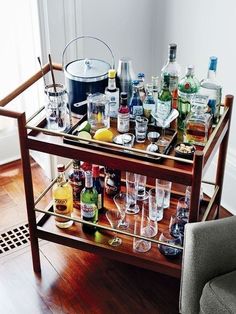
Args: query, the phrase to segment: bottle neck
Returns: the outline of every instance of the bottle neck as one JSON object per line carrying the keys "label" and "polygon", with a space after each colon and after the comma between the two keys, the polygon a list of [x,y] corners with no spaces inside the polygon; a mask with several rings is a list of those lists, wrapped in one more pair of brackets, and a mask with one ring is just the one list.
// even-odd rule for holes
{"label": "bottle neck", "polygon": [[116,83],[115,78],[109,78],[108,83],[108,90],[114,91],[115,89],[116,91]]}
{"label": "bottle neck", "polygon": [[85,187],[88,188],[92,188],[93,186],[93,180],[92,173],[89,171],[88,170],[85,174]]}
{"label": "bottle neck", "polygon": [[207,78],[211,80],[216,80],[216,71],[214,70],[210,70],[209,68]]}
{"label": "bottle neck", "polygon": [[57,183],[58,185],[62,185],[62,184],[66,183],[65,172],[58,172]]}

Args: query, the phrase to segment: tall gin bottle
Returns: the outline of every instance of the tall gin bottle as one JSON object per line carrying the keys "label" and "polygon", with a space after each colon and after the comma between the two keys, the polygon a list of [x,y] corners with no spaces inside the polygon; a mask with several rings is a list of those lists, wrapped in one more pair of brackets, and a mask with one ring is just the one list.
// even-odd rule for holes
{"label": "tall gin bottle", "polygon": [[209,61],[209,65],[207,79],[202,80],[200,83],[200,90],[199,92],[200,94],[208,96],[208,103],[209,111],[212,115],[213,119],[213,123],[217,123],[219,119],[220,110],[221,98],[222,89],[221,85],[217,82],[216,77],[217,61],[217,57],[213,56],[211,56]]}
{"label": "tall gin bottle", "polygon": [[116,71],[112,69],[111,68],[108,72],[108,86],[105,90],[105,94],[107,95],[109,102],[109,113],[110,117],[117,117],[119,106],[119,90],[116,86],[116,82],[115,79],[116,75]]}
{"label": "tall gin bottle", "polygon": [[172,96],[172,104],[173,108],[177,108],[178,90],[178,84],[179,78],[181,74],[181,70],[180,66],[176,61],[176,59],[177,45],[173,43],[169,44],[168,60],[164,67],[163,67],[161,71],[162,83],[163,83],[164,74],[169,74],[170,78],[169,88]]}
{"label": "tall gin bottle", "polygon": [[[86,221],[90,221],[91,222],[96,223],[98,219],[98,206],[97,208],[98,200],[98,193],[94,187],[93,186],[93,181],[92,172],[90,171],[86,171],[85,174],[85,187],[82,191],[80,195],[81,211],[81,218]],[[83,224],[82,227],[83,231],[86,232],[91,233],[95,231],[96,227]]]}
{"label": "tall gin bottle", "polygon": [[180,81],[178,85],[178,109],[179,113],[178,122],[178,128],[182,130],[184,129],[184,121],[191,110],[191,101],[198,91],[200,86],[199,82],[194,75],[194,66],[190,65],[187,68],[185,77],[183,77]]}
{"label": "tall gin bottle", "polygon": [[68,218],[55,217],[55,224],[60,228],[66,228],[70,227],[73,223],[73,222],[74,221],[70,220],[71,214],[73,210],[73,193],[71,185],[68,183],[65,177],[65,167],[62,163],[57,166],[58,174],[57,180],[52,189],[53,205],[54,211],[55,213],[63,215],[68,216]]}

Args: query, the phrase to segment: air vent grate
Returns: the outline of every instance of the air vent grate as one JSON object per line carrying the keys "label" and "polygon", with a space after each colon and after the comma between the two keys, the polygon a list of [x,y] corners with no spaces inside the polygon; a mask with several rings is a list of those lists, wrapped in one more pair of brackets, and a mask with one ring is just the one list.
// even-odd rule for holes
{"label": "air vent grate", "polygon": [[29,237],[29,233],[28,224],[29,223],[21,225],[12,227],[11,229],[7,230],[0,234],[0,257],[13,251],[15,251],[24,246],[28,245],[30,240]]}

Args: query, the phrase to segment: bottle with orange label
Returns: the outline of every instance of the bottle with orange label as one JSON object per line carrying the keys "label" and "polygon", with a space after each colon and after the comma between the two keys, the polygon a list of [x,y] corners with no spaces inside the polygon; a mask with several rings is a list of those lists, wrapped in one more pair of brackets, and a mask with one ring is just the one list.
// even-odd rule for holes
{"label": "bottle with orange label", "polygon": [[58,214],[67,216],[69,218],[60,217],[56,217],[55,215],[55,224],[60,228],[66,228],[70,227],[73,223],[74,222],[70,219],[73,208],[73,191],[71,186],[65,177],[65,167],[62,163],[57,166],[58,174],[57,180],[52,189],[53,203],[54,212]]}

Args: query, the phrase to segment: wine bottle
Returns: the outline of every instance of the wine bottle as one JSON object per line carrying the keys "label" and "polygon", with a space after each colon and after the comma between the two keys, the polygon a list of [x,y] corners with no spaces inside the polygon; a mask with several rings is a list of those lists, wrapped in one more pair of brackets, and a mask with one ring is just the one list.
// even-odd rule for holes
{"label": "wine bottle", "polygon": [[104,201],[103,192],[103,188],[100,179],[100,173],[99,166],[97,165],[93,165],[92,167],[93,181],[93,185],[96,190],[98,194],[98,200],[97,204],[98,210],[98,215],[102,212],[103,208]]}

